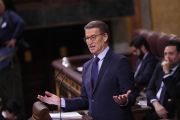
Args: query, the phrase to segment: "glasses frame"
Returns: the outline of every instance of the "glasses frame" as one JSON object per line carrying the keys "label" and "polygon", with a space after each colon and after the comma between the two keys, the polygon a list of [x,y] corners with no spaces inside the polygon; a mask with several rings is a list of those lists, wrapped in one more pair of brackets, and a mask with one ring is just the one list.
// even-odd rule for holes
{"label": "glasses frame", "polygon": [[[105,33],[100,33],[102,34],[94,35],[93,35],[89,37],[85,37],[82,39],[86,42],[89,42],[89,38],[91,41],[95,41],[97,36],[99,35],[103,35]],[[95,38],[92,38],[93,37]]]}

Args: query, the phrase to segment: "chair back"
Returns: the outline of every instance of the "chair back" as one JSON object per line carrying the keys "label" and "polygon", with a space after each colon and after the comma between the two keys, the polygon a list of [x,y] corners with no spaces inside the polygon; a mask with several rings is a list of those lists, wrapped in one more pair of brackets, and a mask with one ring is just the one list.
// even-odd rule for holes
{"label": "chair back", "polygon": [[0,48],[0,71],[8,66],[11,60],[12,60],[13,54],[17,51],[17,47],[13,48],[15,49],[10,48],[2,47],[4,48]]}

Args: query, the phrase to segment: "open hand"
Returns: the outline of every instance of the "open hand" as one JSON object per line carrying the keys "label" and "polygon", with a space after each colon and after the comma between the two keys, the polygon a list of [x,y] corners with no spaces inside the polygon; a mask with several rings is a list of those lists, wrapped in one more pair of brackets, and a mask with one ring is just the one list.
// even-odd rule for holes
{"label": "open hand", "polygon": [[125,94],[117,96],[113,96],[114,101],[121,105],[126,104],[127,100],[128,99],[131,92],[131,90],[130,90],[126,93],[128,94]]}
{"label": "open hand", "polygon": [[[43,96],[39,95],[38,96],[37,98],[43,102],[50,104],[59,105],[60,105],[60,98],[57,96],[51,93],[46,91],[45,94],[47,95]],[[49,97],[47,97],[48,94]],[[62,105],[62,104],[61,103],[61,105]]]}

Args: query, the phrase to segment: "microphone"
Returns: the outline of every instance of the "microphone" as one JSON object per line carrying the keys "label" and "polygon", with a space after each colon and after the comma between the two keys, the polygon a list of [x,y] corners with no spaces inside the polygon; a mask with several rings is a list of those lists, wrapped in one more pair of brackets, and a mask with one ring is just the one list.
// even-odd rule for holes
{"label": "microphone", "polygon": [[61,115],[61,85],[64,79],[67,74],[66,72],[65,74],[60,82],[59,86],[60,92],[60,120],[62,120]]}
{"label": "microphone", "polygon": [[[53,81],[53,84],[51,92],[53,93],[53,88],[55,87],[53,87],[55,83],[56,78],[58,77],[61,72],[62,72],[63,69],[63,67],[55,77]],[[52,114],[53,112],[53,104],[52,106]]]}

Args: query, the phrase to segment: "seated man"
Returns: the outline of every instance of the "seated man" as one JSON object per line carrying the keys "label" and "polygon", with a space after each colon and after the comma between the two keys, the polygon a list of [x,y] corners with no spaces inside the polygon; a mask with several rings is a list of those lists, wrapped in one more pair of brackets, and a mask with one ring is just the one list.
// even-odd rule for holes
{"label": "seated man", "polygon": [[133,55],[137,56],[139,58],[137,64],[136,62],[136,66],[134,78],[135,83],[146,85],[148,84],[153,74],[155,68],[158,61],[154,55],[150,52],[149,45],[146,39],[142,36],[137,36],[131,41],[130,46],[131,47],[133,51]]}
{"label": "seated man", "polygon": [[16,120],[18,115],[20,112],[20,107],[17,102],[13,100],[9,100],[6,104],[5,107],[5,111],[4,109],[0,115],[0,120]]}
{"label": "seated man", "polygon": [[173,106],[168,103],[168,99],[179,99],[180,97],[180,65],[180,43],[179,41],[175,41],[171,40],[164,43],[164,60],[162,63],[158,63],[156,67],[155,71],[147,87],[146,92],[148,105],[152,107],[153,110],[147,113],[144,119],[145,120],[157,120],[161,118],[174,118],[175,114],[175,110]]}

